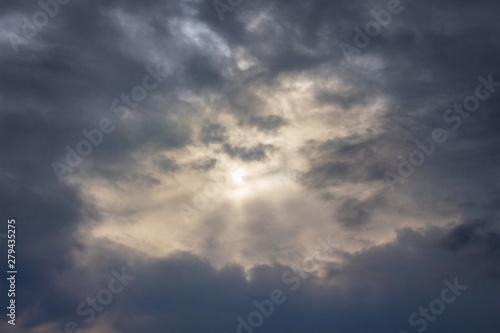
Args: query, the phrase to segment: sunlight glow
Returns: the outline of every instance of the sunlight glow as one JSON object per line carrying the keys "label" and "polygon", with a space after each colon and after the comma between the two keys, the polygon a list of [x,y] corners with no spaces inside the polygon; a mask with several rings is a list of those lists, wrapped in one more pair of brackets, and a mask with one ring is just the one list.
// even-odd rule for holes
{"label": "sunlight glow", "polygon": [[231,174],[231,179],[234,184],[238,186],[245,184],[244,178],[246,175],[246,174],[242,169],[238,169],[232,173]]}

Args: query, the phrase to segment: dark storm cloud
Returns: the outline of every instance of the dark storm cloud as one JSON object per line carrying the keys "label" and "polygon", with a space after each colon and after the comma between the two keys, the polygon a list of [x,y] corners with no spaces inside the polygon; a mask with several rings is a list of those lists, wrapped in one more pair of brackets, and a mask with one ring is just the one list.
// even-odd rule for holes
{"label": "dark storm cloud", "polygon": [[192,163],[191,162],[191,167],[195,170],[200,170],[207,171],[213,169],[217,163],[217,159],[212,158],[208,158],[208,159],[199,160]]}
{"label": "dark storm cloud", "polygon": [[206,88],[215,89],[220,89],[224,81],[222,77],[220,72],[221,68],[217,68],[213,65],[207,64],[207,58],[202,56],[196,56],[188,61],[186,64],[186,70],[185,74],[186,84],[192,87]]}
{"label": "dark storm cloud", "polygon": [[370,222],[372,217],[373,211],[380,206],[380,200],[374,199],[365,201],[361,201],[356,198],[349,198],[342,204],[338,211],[338,217],[340,222],[347,227],[356,227],[361,226]]}
{"label": "dark storm cloud", "polygon": [[[490,333],[499,327],[497,309],[499,236],[495,229],[498,219],[498,152],[500,116],[497,109],[500,93],[493,94],[427,162],[404,185],[401,194],[409,197],[420,211],[397,207],[413,218],[424,212],[446,218],[465,216],[449,233],[437,227],[421,233],[408,229],[399,232],[394,242],[352,254],[344,253],[344,264],[330,264],[324,272],[330,287],[320,278],[309,280],[294,294],[281,280],[281,274],[289,268],[278,265],[253,267],[251,282],[247,281],[241,267],[234,265],[217,272],[210,264],[190,254],[179,254],[163,259],[145,261],[128,252],[126,257],[112,245],[90,259],[87,269],[77,268],[72,255],[93,251],[82,244],[86,238],[80,231],[100,222],[100,213],[77,185],[60,184],[50,165],[65,155],[65,145],[74,145],[82,139],[81,130],[95,127],[103,116],[112,118],[117,128],[90,157],[95,165],[92,172],[111,180],[127,179],[150,187],[161,182],[151,174],[136,172],[138,161],[131,155],[145,151],[155,153],[184,148],[193,142],[192,130],[174,107],[181,105],[188,115],[197,116],[196,109],[173,97],[180,88],[199,93],[216,92],[224,96],[220,102],[236,116],[263,131],[274,131],[286,125],[283,119],[276,116],[272,125],[259,112],[260,104],[246,84],[266,84],[271,88],[278,75],[292,72],[307,75],[308,70],[328,69],[354,89],[345,94],[319,90],[315,94],[319,103],[348,111],[368,106],[379,95],[386,103],[379,116],[383,133],[339,140],[330,138],[306,144],[302,152],[310,165],[300,181],[306,186],[321,193],[338,184],[382,183],[385,169],[398,167],[397,154],[408,154],[415,146],[412,140],[428,137],[434,127],[450,128],[442,119],[442,112],[474,91],[478,76],[491,74],[499,82],[498,62],[499,44],[498,2],[492,0],[476,1],[402,1],[405,10],[359,55],[368,59],[362,68],[344,68],[339,42],[354,40],[354,28],[372,20],[368,6],[355,1],[296,1],[247,1],[221,23],[210,1],[193,2],[122,1],[70,2],[16,55],[7,39],[1,44],[0,93],[0,203],[5,216],[17,218],[19,230],[18,259],[24,273],[19,277],[20,331],[31,332],[39,325],[55,322],[62,324],[75,318],[75,306],[107,282],[109,269],[127,264],[138,280],[109,311],[117,315],[116,321],[107,323],[122,332],[151,332],[236,331],[236,316],[246,317],[254,308],[251,301],[266,299],[275,287],[284,290],[288,299],[264,324],[259,331],[378,332],[409,330],[407,316],[439,295],[443,279],[457,277],[470,288],[431,326],[434,331]],[[233,82],[224,74],[233,63],[193,46],[170,25],[181,17],[208,24],[232,50],[241,47],[259,61],[258,70],[242,83]],[[135,117],[124,123],[110,112],[111,102],[141,83],[153,58],[175,63],[171,76],[136,110],[131,110]],[[375,209],[389,202],[345,198],[336,216],[346,225],[368,223]],[[272,146],[242,147],[223,144],[225,154],[247,162],[266,160]],[[2,20],[18,14],[29,18],[40,9],[36,3],[2,2]],[[200,140],[204,143],[225,143],[215,124],[204,126]],[[195,170],[209,170],[216,163],[214,159],[193,164]],[[159,165],[167,171],[176,171],[176,164],[164,161]],[[370,2],[375,10],[383,9],[387,1]],[[158,105],[155,96],[167,96],[168,103]],[[21,22],[11,30],[20,34]],[[262,15],[250,28],[247,22]]]}
{"label": "dark storm cloud", "polygon": [[339,105],[342,109],[347,111],[351,109],[354,105],[359,105],[363,106],[368,104],[370,99],[369,97],[374,97],[367,94],[360,94],[358,93],[354,95],[348,95],[346,96],[335,93],[322,92],[317,95],[317,99],[321,102],[325,104],[334,105]]}
{"label": "dark storm cloud", "polygon": [[495,232],[488,230],[488,226],[494,225],[494,221],[489,221],[485,219],[482,219],[469,224],[461,225],[457,227],[444,238],[442,240],[442,245],[448,249],[455,251],[467,251],[476,246],[482,246],[484,250],[492,254],[494,254],[500,247],[498,235]]}
{"label": "dark storm cloud", "polygon": [[287,122],[284,118],[279,116],[271,115],[272,116],[262,117],[251,117],[249,122],[251,126],[255,126],[256,127],[260,130],[266,132],[272,132],[277,130],[287,124]]}
{"label": "dark storm cloud", "polygon": [[[500,82],[500,75],[495,72],[496,64],[493,56],[499,48],[498,42],[491,40],[485,32],[496,33],[500,27],[494,21],[494,15],[483,11],[484,7],[474,7],[474,15],[485,19],[480,23],[464,14],[471,8],[461,3],[444,2],[430,6],[422,2],[410,4],[403,2],[406,7],[404,14],[392,22],[390,26],[365,49],[360,55],[378,57],[385,63],[382,68],[343,72],[347,83],[359,82],[361,89],[352,94],[342,95],[319,93],[320,102],[338,105],[347,110],[367,104],[366,96],[374,97],[367,83],[376,88],[378,94],[387,98],[387,106],[380,115],[386,132],[368,140],[361,138],[355,144],[348,139],[333,143],[329,142],[318,148],[317,155],[309,155],[310,168],[301,179],[306,186],[323,191],[330,186],[345,182],[361,183],[375,181],[383,181],[384,170],[398,170],[398,153],[407,158],[409,153],[417,148],[413,140],[428,138],[434,128],[439,127],[450,132],[450,124],[443,122],[443,112],[455,103],[462,103],[464,98],[475,91],[478,75],[487,76],[490,72]],[[451,216],[455,210],[464,210],[476,217],[493,210],[497,190],[485,181],[491,177],[497,177],[495,157],[498,153],[494,143],[498,141],[497,132],[489,128],[498,122],[498,115],[493,106],[497,104],[500,95],[493,94],[488,100],[481,105],[481,109],[466,119],[458,133],[449,133],[451,140],[437,149],[433,156],[402,186],[424,210]],[[367,15],[363,18],[353,20],[346,27],[361,26],[371,18]],[[347,41],[354,36],[354,32],[346,30],[346,34],[341,37]],[[497,7],[490,1],[484,1],[483,6]],[[306,145],[304,150],[315,151],[314,146]],[[383,8],[384,2],[379,2],[373,9]],[[460,180],[460,186],[454,184],[452,179]],[[458,16],[468,18],[463,21],[457,20]],[[360,13],[368,14],[370,10],[360,10]],[[363,215],[363,208],[356,212]],[[482,194],[480,188],[488,194]],[[436,15],[434,19],[429,13]]]}
{"label": "dark storm cloud", "polygon": [[[134,261],[135,256],[129,253],[127,259],[111,244],[96,246],[106,258],[99,267],[126,265],[128,273],[137,277],[107,310],[118,316],[109,324],[121,332],[134,332],[140,329],[155,332],[170,330],[181,332],[196,330],[236,332],[239,316],[248,322],[248,315],[256,309],[252,301],[261,302],[270,298],[271,290],[280,289],[286,299],[283,304],[275,306],[273,315],[264,318],[264,324],[257,329],[263,332],[272,332],[281,327],[296,333],[308,329],[317,332],[331,332],[332,328],[350,332],[414,330],[407,318],[421,306],[426,308],[433,299],[440,298],[445,279],[452,281],[457,278],[459,284],[468,286],[451,304],[446,304],[445,312],[434,322],[427,323],[434,330],[452,330],[458,333],[470,332],[472,326],[479,333],[491,332],[499,324],[494,305],[498,291],[498,234],[487,227],[476,224],[475,229],[478,235],[469,246],[457,253],[441,244],[458,232],[461,227],[446,231],[437,227],[425,232],[416,232],[408,229],[399,231],[396,240],[388,244],[370,248],[355,254],[342,253],[343,263],[325,265],[323,278],[313,275],[303,278],[289,268],[280,264],[255,266],[249,273],[249,282],[240,266],[234,265],[216,270],[205,260],[187,253],[176,253],[164,259]],[[107,274],[101,274],[91,282],[96,288],[106,285]],[[59,313],[51,319],[62,324],[72,316],[69,310],[67,316]],[[478,300],[484,305],[480,313],[473,311]],[[74,276],[76,284],[83,283],[84,277]],[[83,317],[73,315],[72,319],[82,321]],[[41,299],[48,303],[48,294]],[[76,297],[74,306],[80,302]],[[29,319],[36,315],[28,314]],[[66,305],[73,309],[70,302]]]}
{"label": "dark storm cloud", "polygon": [[[71,277],[74,273],[73,254],[80,253],[86,249],[83,236],[78,230],[87,226],[90,222],[99,220],[99,213],[82,200],[83,193],[75,188],[47,182],[42,180],[38,181],[30,179],[32,174],[20,168],[14,172],[4,170],[0,181],[2,209],[5,215],[16,219],[17,242],[16,257],[19,269],[23,273],[18,276],[18,291],[16,295],[16,301],[20,304],[44,304],[42,308],[36,311],[36,315],[29,317],[22,325],[27,327],[71,316],[70,306],[78,299],[78,293],[75,288],[66,288],[62,276]],[[30,307],[18,308],[18,316],[30,312],[34,308]],[[13,154],[9,158],[11,163],[15,162],[21,165],[25,163]],[[8,270],[5,262],[2,266],[4,272]],[[6,241],[0,247],[6,251]],[[51,175],[46,173],[44,178],[48,180]],[[37,155],[35,146],[33,153]]]}
{"label": "dark storm cloud", "polygon": [[[4,218],[13,217],[17,220],[18,242],[16,258],[23,273],[18,276],[17,302],[26,306],[18,307],[18,315],[26,319],[17,324],[26,329],[57,320],[70,320],[74,315],[75,307],[81,300],[84,284],[96,278],[97,274],[79,271],[73,262],[73,255],[89,251],[83,244],[86,238],[79,230],[99,221],[101,216],[89,203],[84,192],[73,185],[60,184],[50,165],[63,154],[65,145],[72,145],[82,139],[81,130],[95,127],[102,116],[112,117],[109,106],[113,100],[142,81],[147,63],[143,63],[114,47],[124,35],[103,16],[104,4],[95,5],[71,3],[63,7],[58,15],[50,21],[51,26],[41,32],[16,56],[8,42],[2,45],[2,60],[0,85],[2,102],[0,121],[0,152],[2,159],[0,170],[1,203]],[[180,147],[186,140],[186,133],[176,136],[172,126],[165,122],[144,120],[145,127],[137,126],[136,137],[128,144],[137,150],[149,142],[162,147]],[[123,150],[129,152],[127,140],[113,141],[113,137],[106,137],[103,145],[96,150],[95,157],[97,162],[123,155]],[[7,2],[2,4],[2,15],[19,14],[29,18],[40,7]],[[146,175],[134,175],[138,179],[149,183],[157,181]],[[32,48],[39,44],[44,45],[40,51]],[[99,260],[94,258],[91,265],[95,267]],[[121,127],[117,117],[112,119]],[[166,132],[173,134],[167,138]]]}
{"label": "dark storm cloud", "polygon": [[202,142],[207,144],[209,143],[216,142],[220,142],[218,143],[225,141],[226,137],[226,131],[225,127],[220,124],[209,123],[204,125],[201,130],[200,139]]}
{"label": "dark storm cloud", "polygon": [[158,167],[164,172],[174,172],[178,170],[179,166],[175,160],[176,159],[165,157],[159,157],[161,158],[157,158],[155,162]]}
{"label": "dark storm cloud", "polygon": [[351,182],[355,183],[380,180],[380,172],[383,172],[384,161],[380,161],[380,150],[383,140],[379,138],[373,139],[369,139],[353,137],[341,140],[329,140],[322,143],[312,142],[307,143],[302,149],[305,155],[308,155],[311,167],[307,172],[302,175],[302,182],[307,186],[313,188],[326,188],[329,186],[346,182]]}
{"label": "dark storm cloud", "polygon": [[267,160],[268,156],[267,152],[272,152],[275,148],[271,145],[259,144],[253,147],[247,147],[233,146],[227,143],[223,145],[223,151],[232,158],[236,158],[246,162],[258,161]]}

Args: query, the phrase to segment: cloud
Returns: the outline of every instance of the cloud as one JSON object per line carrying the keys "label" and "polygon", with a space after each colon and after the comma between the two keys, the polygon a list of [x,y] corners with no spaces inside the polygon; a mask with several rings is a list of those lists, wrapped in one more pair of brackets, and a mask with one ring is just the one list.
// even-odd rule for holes
{"label": "cloud", "polygon": [[[498,3],[492,0],[479,1],[401,2],[405,8],[348,66],[339,43],[354,40],[355,29],[374,19],[369,11],[385,9],[388,1],[371,1],[368,5],[350,1],[245,1],[221,23],[211,1],[124,1],[95,3],[69,2],[15,54],[7,33],[22,35],[24,26],[40,8],[39,4],[3,3],[0,39],[0,102],[0,188],[0,201],[4,218],[16,218],[19,226],[17,259],[24,270],[19,276],[19,332],[61,330],[66,321],[79,319],[74,310],[80,302],[108,284],[111,269],[126,266],[138,279],[86,330],[104,332],[168,331],[177,332],[236,330],[237,320],[255,310],[252,300],[264,300],[275,287],[283,290],[288,300],[260,327],[260,331],[322,332],[411,331],[407,316],[440,295],[443,280],[457,277],[470,287],[431,327],[435,331],[490,332],[499,326],[494,295],[498,295],[498,149],[500,116],[496,109],[500,98],[498,90],[465,118],[459,130],[453,132],[442,113],[475,91],[479,75],[499,81],[498,55]],[[428,138],[434,128],[443,128],[450,138],[393,194],[385,184],[384,171],[397,172],[401,159],[417,148],[415,141]],[[84,137],[81,131],[96,128],[103,117],[111,119],[116,128],[61,184],[50,163],[66,159],[66,146],[75,147]],[[312,256],[317,234],[333,236],[336,250],[295,293],[282,280],[283,271],[297,270],[297,261]],[[166,70],[161,83],[138,106],[127,105],[131,116],[125,120],[112,110],[113,101],[126,99],[148,74],[147,67],[159,64]],[[238,186],[228,181],[227,164],[244,170],[246,176]],[[184,222],[178,208],[185,203],[198,213],[191,224]],[[12,329],[2,319],[1,331]],[[213,180],[212,172],[227,178]]]}
{"label": "cloud", "polygon": [[237,158],[245,162],[258,161],[266,160],[268,151],[273,151],[273,146],[269,145],[259,144],[253,147],[244,147],[232,146],[227,143],[223,145],[223,149],[226,154],[233,158]]}
{"label": "cloud", "polygon": [[[175,253],[166,258],[134,261],[137,256],[118,252],[118,248],[104,244],[95,244],[106,259],[101,266],[127,264],[127,273],[137,276],[123,293],[116,295],[117,301],[106,311],[110,314],[104,318],[106,323],[121,332],[132,332],[139,328],[155,331],[167,328],[181,332],[198,327],[213,330],[237,331],[237,317],[246,318],[255,308],[252,302],[268,300],[271,290],[280,289],[288,300],[278,307],[259,329],[269,333],[282,325],[294,332],[300,332],[305,326],[320,332],[328,332],[334,327],[363,333],[367,328],[396,330],[411,329],[407,318],[421,306],[425,306],[441,292],[444,278],[451,281],[457,276],[459,282],[468,286],[464,294],[452,304],[446,306],[446,315],[430,325],[435,329],[446,330],[466,325],[457,332],[466,332],[469,324],[476,323],[477,332],[487,332],[497,325],[497,320],[482,321],[483,316],[493,316],[493,308],[485,307],[480,316],[471,315],[473,304],[480,299],[483,304],[494,304],[498,275],[491,275],[496,271],[492,265],[498,259],[492,250],[499,248],[482,247],[490,242],[479,238],[472,243],[476,245],[457,253],[440,245],[442,241],[456,233],[461,226],[449,230],[434,228],[425,232],[418,232],[408,229],[399,231],[397,238],[388,244],[372,247],[355,254],[342,253],[342,262],[328,262],[329,257],[322,254],[323,269],[305,279],[289,267],[279,264],[254,266],[247,274],[239,265],[228,265],[219,270],[203,259],[184,252]],[[69,320],[82,321],[83,317],[68,312],[66,316],[61,313],[51,319],[55,323]],[[104,288],[109,274],[99,274],[100,278],[92,277],[94,286]],[[86,275],[74,276],[73,284],[78,285],[90,277]],[[490,233],[488,237],[498,244],[498,232]],[[79,303],[76,299],[66,305],[72,309]],[[477,226],[478,233],[486,231],[489,227]],[[475,269],[469,270],[469,262],[476,260]],[[37,301],[48,302],[49,293]],[[361,325],[355,319],[364,318]],[[54,306],[61,301],[52,299]],[[33,318],[33,314],[26,313],[27,318]],[[380,321],[380,317],[392,319]],[[98,271],[92,268],[92,275]]]}
{"label": "cloud", "polygon": [[200,160],[199,160],[192,163],[191,166],[194,170],[201,170],[206,171],[210,170],[214,168],[217,162],[217,160],[213,158],[208,159]]}
{"label": "cloud", "polygon": [[156,161],[157,166],[164,172],[174,172],[178,170],[179,168],[178,164],[176,163],[175,159],[170,158],[166,157],[159,157]]}

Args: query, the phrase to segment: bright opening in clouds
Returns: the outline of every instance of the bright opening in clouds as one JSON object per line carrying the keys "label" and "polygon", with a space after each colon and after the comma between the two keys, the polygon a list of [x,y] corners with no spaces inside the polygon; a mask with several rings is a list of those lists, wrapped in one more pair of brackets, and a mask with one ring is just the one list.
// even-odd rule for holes
{"label": "bright opening in clouds", "polygon": [[499,4],[495,1],[327,0],[269,0],[89,1],[43,0],[31,3],[6,0],[1,4],[0,37],[0,164],[1,204],[0,243],[2,278],[0,332],[40,333],[233,332],[240,333],[281,332],[404,333],[421,332],[493,333],[500,327],[499,281],[500,277],[499,178],[500,73],[498,65]]}

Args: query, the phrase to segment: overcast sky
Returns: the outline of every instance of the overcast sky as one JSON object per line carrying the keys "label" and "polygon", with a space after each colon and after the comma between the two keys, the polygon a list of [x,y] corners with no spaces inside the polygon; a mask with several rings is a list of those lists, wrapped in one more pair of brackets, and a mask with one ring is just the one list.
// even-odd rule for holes
{"label": "overcast sky", "polygon": [[[273,333],[389,333],[493,333],[500,327],[500,275],[499,178],[500,28],[498,0],[432,0],[182,0],[24,1],[4,0],[0,6],[0,181],[1,233],[7,233],[7,219],[16,218],[17,304],[16,326],[8,324],[5,310],[0,311],[0,331],[27,333],[137,333],[142,332]],[[7,240],[0,237],[1,258],[7,253]],[[2,310],[8,305],[6,290],[2,287]],[[2,259],[2,281],[6,275],[6,260]]]}

